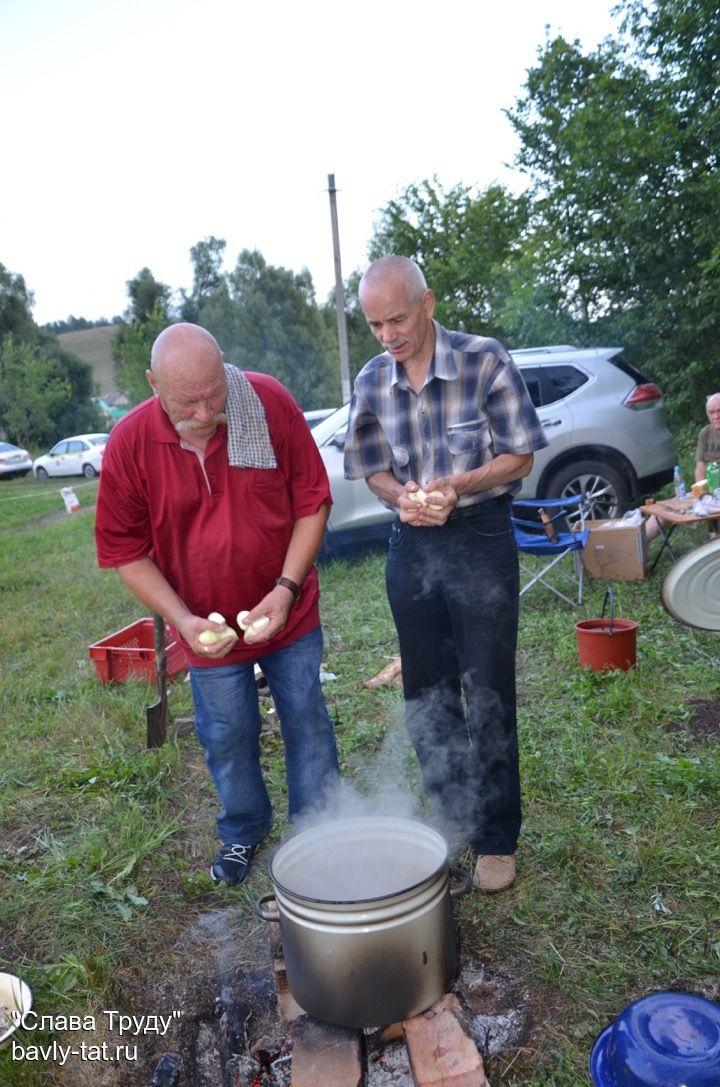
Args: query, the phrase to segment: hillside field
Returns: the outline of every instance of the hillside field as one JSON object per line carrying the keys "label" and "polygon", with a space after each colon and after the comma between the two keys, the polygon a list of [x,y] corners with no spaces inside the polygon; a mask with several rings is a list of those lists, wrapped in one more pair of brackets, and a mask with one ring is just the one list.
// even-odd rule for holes
{"label": "hillside field", "polygon": [[62,333],[57,336],[61,346],[92,366],[95,375],[94,379],[101,396],[118,392],[114,382],[113,363],[111,351],[111,340],[118,328],[115,324],[88,329]]}

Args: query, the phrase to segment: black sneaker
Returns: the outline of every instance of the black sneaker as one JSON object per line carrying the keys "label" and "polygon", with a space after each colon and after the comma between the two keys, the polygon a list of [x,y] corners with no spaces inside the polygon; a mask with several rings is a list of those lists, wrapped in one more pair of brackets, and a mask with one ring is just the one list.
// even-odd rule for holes
{"label": "black sneaker", "polygon": [[224,844],[216,857],[210,869],[210,877],[215,884],[222,882],[231,886],[239,885],[246,879],[250,871],[252,859],[258,846],[238,843]]}

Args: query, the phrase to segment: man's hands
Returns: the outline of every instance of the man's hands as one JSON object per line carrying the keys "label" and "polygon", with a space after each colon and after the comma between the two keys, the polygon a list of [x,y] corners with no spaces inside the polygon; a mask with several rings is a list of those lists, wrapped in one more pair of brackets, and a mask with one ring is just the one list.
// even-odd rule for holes
{"label": "man's hands", "polygon": [[[366,479],[368,486],[381,500],[397,507],[401,521],[414,526],[437,527],[445,524],[458,503],[459,498],[499,488],[505,490],[507,484],[522,479],[531,472],[533,465],[533,454],[499,454],[480,467],[434,479],[423,483],[422,490],[426,496],[432,495],[431,501],[419,502],[410,496],[421,488],[415,481],[408,481],[402,488],[389,471],[378,472]],[[431,492],[438,492],[442,497],[437,497]]]}
{"label": "man's hands", "polygon": [[[286,626],[289,613],[294,601],[293,592],[282,586],[277,586],[242,617],[245,630],[239,633],[247,645],[263,644],[269,641]],[[209,619],[188,614],[175,624],[178,633],[196,655],[217,659],[221,659],[228,655],[237,641],[238,635],[235,625],[237,621],[236,617],[229,618],[225,625]],[[210,644],[204,644],[199,637],[206,631],[211,631],[217,635],[226,634],[221,639]],[[259,632],[248,629],[253,622],[265,615],[269,621]],[[231,633],[226,633],[230,629]]]}
{"label": "man's hands", "polygon": [[199,640],[200,634],[209,629],[218,635],[227,629],[228,624],[221,624],[189,613],[174,625],[181,638],[196,655],[219,659],[224,657],[230,652],[237,639],[237,633],[227,635],[219,641],[206,645]]}
{"label": "man's hands", "polygon": [[286,626],[289,613],[295,601],[292,591],[281,584],[273,588],[261,601],[250,610],[243,620],[246,627],[250,627],[253,622],[266,615],[270,622],[261,630],[257,632],[247,629],[244,635],[245,643],[250,644],[262,644],[269,641]]}
{"label": "man's hands", "polygon": [[415,481],[409,481],[397,499],[400,521],[418,527],[436,527],[444,525],[458,503],[458,494],[447,477],[428,482],[422,489]]}

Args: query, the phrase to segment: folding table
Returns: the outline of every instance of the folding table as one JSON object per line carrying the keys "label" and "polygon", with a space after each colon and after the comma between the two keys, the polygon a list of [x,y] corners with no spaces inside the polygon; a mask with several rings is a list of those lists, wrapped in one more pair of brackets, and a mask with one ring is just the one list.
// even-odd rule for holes
{"label": "folding table", "polygon": [[696,500],[692,496],[684,498],[673,498],[656,501],[642,506],[640,511],[649,516],[656,516],[662,540],[662,546],[655,557],[649,572],[653,572],[663,554],[667,550],[673,563],[677,562],[677,557],[673,551],[670,541],[672,534],[679,525],[693,525],[704,522],[717,525],[720,520],[720,509],[706,515],[697,515],[692,512],[692,508]]}

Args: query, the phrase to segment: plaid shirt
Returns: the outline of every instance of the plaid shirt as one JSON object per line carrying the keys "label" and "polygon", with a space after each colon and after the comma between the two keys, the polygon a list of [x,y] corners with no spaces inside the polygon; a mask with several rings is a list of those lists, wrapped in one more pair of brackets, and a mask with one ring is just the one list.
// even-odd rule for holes
{"label": "plaid shirt", "polygon": [[[403,369],[387,351],[371,359],[357,376],[354,387],[345,445],[344,475],[349,479],[365,478],[387,470],[402,484],[412,479],[420,484],[440,477],[465,472],[482,466],[503,453],[526,455],[548,444],[521,375],[503,346],[496,340],[475,335],[448,331],[434,321],[436,336],[435,350],[423,388],[416,394],[409,384]],[[521,489],[520,480],[461,499],[460,505],[467,505]]]}

